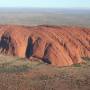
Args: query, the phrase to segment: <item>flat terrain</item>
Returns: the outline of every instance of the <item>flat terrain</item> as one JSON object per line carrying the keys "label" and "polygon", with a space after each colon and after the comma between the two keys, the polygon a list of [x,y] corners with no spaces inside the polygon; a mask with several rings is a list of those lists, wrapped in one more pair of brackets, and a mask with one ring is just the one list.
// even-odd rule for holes
{"label": "flat terrain", "polygon": [[35,61],[37,60],[31,61],[27,60],[27,59],[15,57],[9,56],[0,55],[0,90],[90,90],[90,60],[89,58],[85,58],[83,59],[87,62],[86,63],[81,65],[79,64],[74,65],[69,67],[64,67],[62,68],[53,66],[46,64],[41,61]]}
{"label": "flat terrain", "polygon": [[72,26],[72,25],[76,26],[74,25],[79,26],[90,27],[90,10],[78,10],[60,9],[62,10],[54,9],[16,9],[18,8],[14,9],[10,9],[6,8],[8,9],[0,9],[0,24],[12,24],[25,25],[29,26],[29,25],[33,26],[31,25],[40,25],[44,24],[51,25],[68,25]]}

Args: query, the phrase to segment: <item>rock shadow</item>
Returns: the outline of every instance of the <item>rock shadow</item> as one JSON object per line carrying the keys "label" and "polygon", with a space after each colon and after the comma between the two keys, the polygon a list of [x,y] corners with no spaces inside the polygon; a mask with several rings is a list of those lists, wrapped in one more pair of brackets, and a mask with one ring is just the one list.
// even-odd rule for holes
{"label": "rock shadow", "polygon": [[29,37],[28,40],[26,51],[25,56],[27,57],[25,58],[30,58],[31,55],[32,57],[33,51],[33,41],[31,37]]}
{"label": "rock shadow", "polygon": [[11,41],[11,37],[9,33],[7,32],[6,32],[1,36],[0,45],[0,52],[3,53],[7,54],[8,53]]}
{"label": "rock shadow", "polygon": [[44,53],[43,60],[45,63],[51,64],[50,57],[49,57],[51,46],[52,48],[52,44],[50,43],[46,44],[46,45]]}

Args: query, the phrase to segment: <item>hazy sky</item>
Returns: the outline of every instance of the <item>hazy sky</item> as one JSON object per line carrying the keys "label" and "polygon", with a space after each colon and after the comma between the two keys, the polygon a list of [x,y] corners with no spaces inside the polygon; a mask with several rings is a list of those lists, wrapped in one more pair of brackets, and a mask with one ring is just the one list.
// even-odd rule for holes
{"label": "hazy sky", "polygon": [[0,0],[0,7],[35,7],[48,8],[90,8],[90,0]]}

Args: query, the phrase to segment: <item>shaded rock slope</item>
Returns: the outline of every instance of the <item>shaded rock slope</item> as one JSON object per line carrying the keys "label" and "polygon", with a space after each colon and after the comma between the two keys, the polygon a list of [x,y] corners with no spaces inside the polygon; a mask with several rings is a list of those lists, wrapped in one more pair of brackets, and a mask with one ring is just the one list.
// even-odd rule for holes
{"label": "shaded rock slope", "polygon": [[9,55],[17,56],[22,58],[26,58],[30,59],[32,57],[40,59],[47,63],[58,66],[67,66],[78,63],[83,63],[83,61],[81,57],[90,57],[90,30],[89,28],[75,27],[62,26],[58,27],[59,26],[53,26],[43,25],[30,27],[26,26],[8,25],[0,25],[0,53],[4,54]]}

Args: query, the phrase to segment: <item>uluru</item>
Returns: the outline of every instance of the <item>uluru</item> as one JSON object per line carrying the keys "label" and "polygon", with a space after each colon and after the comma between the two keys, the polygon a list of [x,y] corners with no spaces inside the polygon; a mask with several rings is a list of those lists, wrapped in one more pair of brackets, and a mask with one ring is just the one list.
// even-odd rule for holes
{"label": "uluru", "polygon": [[77,27],[73,26],[52,26],[46,25],[32,26],[8,25],[0,25],[0,53],[5,55],[9,55],[16,56],[23,58],[28,58],[26,59],[30,60],[30,58],[36,58],[41,60],[46,63],[57,66],[68,66],[79,63],[83,63],[86,61],[83,61],[82,57],[89,57],[90,59],[90,28]]}

